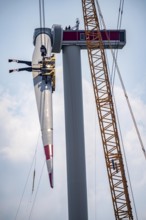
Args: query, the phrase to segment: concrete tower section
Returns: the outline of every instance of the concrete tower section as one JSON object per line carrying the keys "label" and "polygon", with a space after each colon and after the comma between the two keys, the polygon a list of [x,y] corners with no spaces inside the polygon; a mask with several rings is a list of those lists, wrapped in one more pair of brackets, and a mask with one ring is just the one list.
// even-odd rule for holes
{"label": "concrete tower section", "polygon": [[66,137],[66,144],[67,166],[67,170],[68,192],[68,202],[69,216],[69,220],[88,220],[87,201],[86,175],[85,149],[84,138],[84,132],[83,111],[82,90],[81,67],[80,46],[63,46],[63,64],[64,86],[64,91],[65,113]]}

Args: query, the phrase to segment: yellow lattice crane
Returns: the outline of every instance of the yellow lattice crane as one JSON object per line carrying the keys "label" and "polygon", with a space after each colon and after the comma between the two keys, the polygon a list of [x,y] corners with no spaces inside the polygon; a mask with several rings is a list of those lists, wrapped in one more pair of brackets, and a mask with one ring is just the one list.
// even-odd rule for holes
{"label": "yellow lattice crane", "polygon": [[131,204],[128,191],[128,187],[124,167],[120,143],[117,126],[115,113],[110,84],[107,67],[104,49],[101,36],[99,23],[98,19],[94,0],[82,0],[83,15],[84,19],[85,31],[89,62],[93,85],[96,105],[98,115],[101,134],[104,151],[104,153],[109,182],[115,217],[116,220],[127,219],[132,220],[133,218]]}

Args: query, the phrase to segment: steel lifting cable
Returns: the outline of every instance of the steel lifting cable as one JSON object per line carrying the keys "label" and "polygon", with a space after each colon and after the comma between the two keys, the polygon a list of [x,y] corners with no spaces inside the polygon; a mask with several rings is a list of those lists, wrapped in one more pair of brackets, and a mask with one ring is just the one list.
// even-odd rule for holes
{"label": "steel lifting cable", "polygon": [[[45,11],[44,0],[42,0],[42,5],[43,19],[43,31],[45,34]],[[46,35],[44,35],[44,44],[46,47]]]}
{"label": "steel lifting cable", "polygon": [[[105,56],[107,63],[107,67],[109,74],[110,76],[111,74],[110,73],[110,69],[108,60],[107,56],[108,57],[106,50],[103,52],[105,52]],[[105,29],[102,27],[102,23],[100,15],[99,18],[99,23],[100,29]],[[111,83],[111,80],[110,81]]]}
{"label": "steel lifting cable", "polygon": [[[118,66],[116,58],[112,48],[110,44],[110,40],[107,34],[106,34],[109,44],[109,45],[113,59],[115,63],[115,68],[116,66],[117,71],[121,84],[124,94],[125,95],[129,110],[134,124],[134,126],[136,130],[137,135],[142,149],[143,153],[145,157],[146,160],[146,153],[143,142],[142,141],[142,140],[139,130],[137,126],[136,120],[134,116],[130,102],[127,94],[126,89],[124,85],[124,84],[119,68],[119,66]],[[98,0],[96,0],[97,6],[99,13],[99,14],[101,17],[102,22],[105,30],[107,30],[106,27],[101,10],[99,5]]]}
{"label": "steel lifting cable", "polygon": [[42,0],[42,6],[43,18],[43,28],[45,28],[45,13],[44,0]]}
{"label": "steel lifting cable", "polygon": [[124,0],[121,0],[120,2],[119,11],[119,15],[117,25],[117,29],[120,29],[121,28],[122,20],[123,12],[124,4]]}
{"label": "steel lifting cable", "polygon": [[[39,12],[40,24],[40,28],[42,32],[42,9],[41,0],[39,0]],[[41,34],[41,46],[42,44],[42,40],[43,42],[42,36]]]}
{"label": "steel lifting cable", "polygon": [[[35,194],[32,206],[30,210],[29,217],[28,219],[30,220],[32,213],[36,200],[37,195],[41,180],[42,176],[45,163],[45,161],[44,161],[41,171],[38,183]],[[43,110],[42,107],[45,102],[46,97],[44,96],[46,96],[45,92],[43,93],[41,93],[40,109],[40,113],[39,117],[41,121],[41,124],[44,124]],[[34,185],[34,182],[33,183]]]}
{"label": "steel lifting cable", "polygon": [[[124,4],[124,0],[120,0],[119,10],[118,17],[117,26],[117,30],[120,30],[121,28],[122,20],[123,12]],[[114,59],[113,61],[111,74],[111,78],[110,82],[111,80],[112,89],[112,93],[113,95],[113,91],[115,79],[116,69]],[[115,50],[114,51],[114,52],[116,60],[117,60],[118,54],[118,49],[117,49]]]}
{"label": "steel lifting cable", "polygon": [[[130,175],[129,171],[128,166],[126,155],[124,147],[124,144],[122,134],[121,127],[120,125],[118,112],[116,103],[114,93],[114,84],[116,69],[114,60],[113,59],[112,72],[113,76],[112,85],[112,92],[115,106],[116,116],[117,114],[117,119],[119,130],[119,132],[121,140],[122,147],[125,160],[127,173],[129,181],[130,188],[131,192],[132,199],[133,201],[134,209],[136,217],[136,220],[138,220],[138,217],[136,207],[133,191],[132,185],[131,182]],[[117,29],[120,30],[121,28],[123,12],[124,5],[124,1],[120,0],[119,12],[117,25]],[[116,61],[117,61],[118,53],[118,48],[115,52]]]}
{"label": "steel lifting cable", "polygon": [[[39,12],[40,22],[40,26],[41,32],[43,32],[44,34],[45,30],[45,9],[44,0],[39,0]],[[44,36],[44,40],[42,36],[43,36],[41,33],[41,45],[44,45],[42,44],[46,45],[45,34]]]}
{"label": "steel lifting cable", "polygon": [[35,155],[34,167],[33,176],[32,189],[32,193],[33,195],[35,185],[35,181],[36,171],[36,157]]}
{"label": "steel lifting cable", "polygon": [[33,159],[28,175],[24,186],[24,187],[20,200],[17,211],[16,210],[16,214],[14,220],[16,220],[20,209],[20,205],[21,206],[24,195],[25,191],[26,191],[26,187],[29,179],[32,167],[33,166],[34,158]]}
{"label": "steel lifting cable", "polygon": [[40,175],[39,180],[36,191],[35,195],[32,206],[30,212],[28,220],[29,219],[30,220],[31,218],[32,212],[35,204],[38,191],[40,184],[43,172],[45,163],[45,161],[44,159],[44,163],[43,163]]}
{"label": "steel lifting cable", "polygon": [[[38,140],[37,141],[37,145],[35,146],[37,146],[35,150],[34,158],[33,162],[34,160],[34,166],[33,177],[32,186],[32,190],[30,195],[30,199],[29,197],[26,207],[26,209],[25,213],[27,214],[29,206],[30,205],[32,200],[33,194],[35,187],[35,182],[36,170],[35,172],[36,168],[36,160],[37,150],[39,142],[41,132],[39,130]],[[24,219],[26,219],[26,215],[25,214]]]}
{"label": "steel lifting cable", "polygon": [[[122,134],[119,121],[118,113],[115,100],[114,93],[113,95],[113,99],[115,106],[115,110],[116,112],[118,125],[119,129],[120,135],[122,146],[123,151],[125,160],[127,173],[129,181],[131,193],[132,198],[134,207],[135,215],[136,215],[136,219],[138,220],[137,212],[135,203],[133,191],[131,182],[129,172],[127,161],[123,142]],[[119,27],[117,28],[121,27],[122,16],[123,12],[123,7],[124,3],[123,5],[124,2],[122,2],[122,9],[120,9],[121,7],[121,0],[120,2],[119,13],[121,10],[121,19],[119,14],[118,21],[117,27]],[[117,61],[117,57],[116,55],[116,59]],[[120,22],[120,26],[119,24]]]}
{"label": "steel lifting cable", "polygon": [[40,27],[42,30],[42,11],[41,0],[39,0],[39,13],[40,23]]}
{"label": "steel lifting cable", "polygon": [[[46,162],[44,162],[42,167],[38,183],[35,194],[31,209],[30,210],[29,216],[28,219],[30,220],[32,213],[36,200],[37,195],[41,180],[42,176],[45,163]],[[41,93],[40,109],[40,113],[39,117],[41,121],[41,124],[45,123],[43,121],[43,111],[42,107],[44,102],[45,104],[45,100],[46,96],[45,98],[45,93]],[[33,178],[32,192],[33,194],[34,188],[35,173],[35,170],[34,168]],[[35,163],[34,167],[37,165]],[[36,163],[36,160],[33,162]]]}
{"label": "steel lifting cable", "polygon": [[40,134],[38,136],[37,143],[34,155],[32,161],[28,174],[26,180],[22,194],[20,200],[17,211],[16,210],[16,214],[14,220],[16,220],[21,206],[25,191],[26,191],[26,189],[28,182],[31,172],[35,159],[38,145],[39,138]]}
{"label": "steel lifting cable", "polygon": [[122,148],[123,150],[123,154],[125,159],[127,174],[129,181],[130,188],[132,200],[133,200],[134,209],[136,217],[136,220],[138,220],[138,216],[135,202],[133,190],[131,182],[130,174],[129,172],[127,160],[125,151],[124,147],[124,143],[122,135],[122,133],[119,120],[118,112],[115,100],[115,97],[112,98],[114,98],[115,110],[117,118],[118,125],[119,131],[121,142]]}
{"label": "steel lifting cable", "polygon": [[36,173],[35,169],[36,171],[36,160],[37,152],[39,141],[40,135],[40,131],[39,133],[37,143],[34,156],[34,169],[33,176],[32,189],[32,194],[33,194],[35,183],[35,179]]}
{"label": "steel lifting cable", "polygon": [[[125,152],[124,145],[123,141],[122,134],[121,130],[120,125],[118,114],[118,113],[115,100],[114,93],[113,95],[113,99],[115,106],[115,108],[117,119],[119,129],[121,141],[123,152],[125,160],[127,173],[129,181],[131,193],[132,198],[134,207],[135,214],[136,216],[136,220],[138,220],[138,217],[136,208],[134,196],[131,182],[130,177],[128,166]],[[119,15],[118,20],[117,27],[120,28],[121,26],[122,21],[122,17],[123,11],[124,1],[122,2],[120,1],[119,13],[121,10],[121,19]],[[101,13],[101,11],[98,3],[97,2],[98,10],[100,10],[100,15]],[[116,57],[116,63],[117,61],[117,55]],[[115,64],[115,68],[116,70],[116,66]],[[103,15],[102,18],[103,20]],[[121,6],[122,4],[122,8]],[[114,61],[113,62],[114,64]]]}

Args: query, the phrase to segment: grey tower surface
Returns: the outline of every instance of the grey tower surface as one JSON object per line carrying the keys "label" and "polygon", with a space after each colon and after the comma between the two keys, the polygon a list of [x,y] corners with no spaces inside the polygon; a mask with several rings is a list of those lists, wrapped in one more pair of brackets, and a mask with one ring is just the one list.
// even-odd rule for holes
{"label": "grey tower surface", "polygon": [[66,139],[67,166],[68,195],[69,220],[88,220],[87,201],[86,176],[85,150],[84,143],[84,132],[83,113],[82,90],[81,67],[80,46],[63,46],[63,56],[64,88],[65,110]]}

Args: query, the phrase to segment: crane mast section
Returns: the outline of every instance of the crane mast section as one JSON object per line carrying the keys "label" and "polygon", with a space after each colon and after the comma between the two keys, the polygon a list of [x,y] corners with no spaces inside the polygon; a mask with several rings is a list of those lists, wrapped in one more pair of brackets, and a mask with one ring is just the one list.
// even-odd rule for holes
{"label": "crane mast section", "polygon": [[[121,150],[120,143],[116,121],[116,119],[110,84],[107,68],[103,42],[101,37],[100,28],[96,11],[95,4],[94,0],[82,0],[83,14],[84,18],[85,32],[90,67],[92,80],[94,91],[95,99],[99,121],[104,152],[107,170],[110,188],[112,199],[115,216],[116,220],[126,219],[133,220],[132,210],[128,190]],[[98,31],[95,36],[94,31]],[[93,38],[95,40],[89,40]]]}

